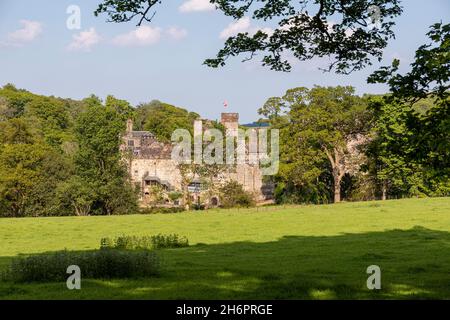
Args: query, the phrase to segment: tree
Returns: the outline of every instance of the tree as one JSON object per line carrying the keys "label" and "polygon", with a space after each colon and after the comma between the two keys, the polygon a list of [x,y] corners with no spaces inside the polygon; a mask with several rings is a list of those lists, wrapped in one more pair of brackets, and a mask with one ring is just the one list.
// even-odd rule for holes
{"label": "tree", "polygon": [[313,89],[301,88],[289,89],[279,102],[287,109],[285,116],[289,119],[281,127],[281,160],[279,178],[286,183],[292,184],[303,192],[317,199],[327,186],[327,175],[332,176],[334,201],[338,203],[341,199],[341,182],[345,174],[355,174],[359,169],[359,163],[362,156],[358,149],[365,139],[366,126],[368,114],[366,110],[366,104],[363,99],[355,95],[353,87],[314,87]]}
{"label": "tree", "polygon": [[87,111],[80,115],[77,120],[75,127],[75,133],[79,144],[79,148],[75,156],[76,174],[92,185],[96,186],[97,196],[95,200],[96,205],[95,209],[101,214],[128,213],[136,208],[136,196],[129,182],[126,164],[122,159],[119,151],[120,141],[120,136],[125,130],[125,123],[123,115],[119,113],[111,106],[104,106],[94,103],[88,107]]}
{"label": "tree", "polygon": [[221,206],[225,208],[240,207],[250,207],[255,205],[255,201],[252,194],[244,190],[243,186],[236,181],[232,180],[225,184],[219,189],[220,195],[220,202]]}
{"label": "tree", "polygon": [[57,184],[67,178],[70,172],[62,157],[51,148],[42,144],[31,144],[17,143],[0,145],[0,207],[2,215],[10,215],[14,217],[48,215],[54,213],[52,209]]}
{"label": "tree", "polygon": [[73,138],[69,130],[68,130],[71,125],[68,113],[64,102],[60,100],[50,97],[34,96],[32,100],[25,105],[25,109],[23,117],[34,123],[33,127],[38,130],[49,145],[58,147],[65,141],[73,140]]}
{"label": "tree", "polygon": [[115,110],[116,113],[120,115],[123,120],[124,121],[125,121],[131,118],[134,118],[134,110],[132,106],[126,100],[122,100],[118,99],[111,95],[108,95],[105,102],[105,107],[110,109]]}
{"label": "tree", "polygon": [[[408,154],[408,161],[417,162],[426,168],[426,171],[432,175],[436,181],[440,181],[450,189],[450,103],[449,95],[450,83],[450,24],[437,23],[431,26],[431,30],[427,34],[432,42],[421,46],[416,51],[415,60],[411,65],[411,70],[403,75],[397,73],[400,61],[394,60],[390,67],[383,67],[371,75],[368,80],[371,83],[388,83],[392,94],[385,97],[386,104],[399,104],[404,105],[410,119],[407,124],[407,130],[411,132],[411,137],[408,141],[410,148],[415,151]],[[425,100],[434,99],[433,105],[423,112],[417,112],[416,108],[409,107],[414,103]]]}
{"label": "tree", "polygon": [[3,97],[0,97],[0,121],[4,121],[8,119],[13,117],[13,113],[11,109],[9,108],[7,99]]}
{"label": "tree", "polygon": [[181,192],[173,191],[169,193],[168,196],[171,201],[175,203],[178,200],[183,197],[183,194]]}
{"label": "tree", "polygon": [[414,114],[410,111],[414,108],[410,105],[405,105],[392,102],[387,104],[383,97],[371,97],[369,100],[369,107],[373,114],[371,126],[371,138],[368,144],[366,153],[368,157],[367,167],[369,174],[375,177],[377,182],[381,199],[405,197],[406,196],[420,196],[428,193],[428,189],[426,185],[423,167],[416,161],[409,160],[416,150],[411,142],[415,133],[409,128],[408,123],[414,120]]}
{"label": "tree", "polygon": [[77,216],[86,216],[90,214],[92,206],[96,198],[96,188],[89,182],[78,176],[73,176],[66,182],[64,182],[59,185],[56,193],[59,203],[60,209],[64,210],[64,206],[69,205],[74,211]]}
{"label": "tree", "polygon": [[166,142],[170,141],[172,133],[177,129],[186,129],[193,135],[193,122],[200,117],[197,113],[191,112],[181,108],[155,100],[151,102],[139,105],[136,111],[136,125],[138,129],[152,132],[158,139],[158,140]]}
{"label": "tree", "polygon": [[400,63],[399,59],[394,59],[390,67],[382,67],[369,76],[368,83],[387,83],[392,93],[389,99],[396,99],[405,102],[416,102],[424,98],[432,97],[439,101],[448,101],[450,85],[450,24],[436,23],[430,27],[430,31],[427,34],[431,41],[431,43],[420,46],[415,53],[415,60],[411,65],[411,70],[404,75],[397,73]]}
{"label": "tree", "polygon": [[4,118],[2,119],[5,120],[20,116],[23,114],[26,104],[33,99],[33,95],[25,90],[17,89],[13,84],[6,84],[0,91],[0,96],[2,96],[2,105],[0,109],[0,118]]}
{"label": "tree", "polygon": [[36,139],[33,135],[30,128],[28,123],[24,119],[20,118],[14,118],[7,121],[0,122],[0,143],[7,144],[32,144]]}
{"label": "tree", "polygon": [[[205,64],[211,67],[223,66],[230,57],[246,54],[245,62],[259,53],[263,54],[261,61],[263,65],[279,71],[289,71],[291,67],[289,60],[290,56],[302,61],[323,57],[328,57],[333,59],[327,70],[335,70],[339,73],[348,73],[371,64],[371,57],[381,60],[383,50],[394,35],[391,27],[395,24],[391,20],[403,13],[398,0],[353,0],[349,1],[335,0],[276,0],[264,1],[242,0],[210,0],[223,14],[238,20],[250,15],[255,20],[264,23],[270,19],[278,26],[274,29],[267,27],[253,33],[247,32],[229,37],[215,58],[205,60]],[[94,15],[107,14],[109,22],[129,22],[136,18],[138,27],[145,22],[150,22],[155,14],[153,8],[162,3],[162,0],[103,0],[95,11]],[[379,24],[374,29],[370,26],[375,22]]]}
{"label": "tree", "polygon": [[194,179],[200,175],[201,164],[197,164],[193,162],[189,163],[181,163],[177,164],[177,168],[180,173],[180,178],[183,203],[186,209],[189,210],[192,204],[191,198],[189,196],[189,192],[188,187],[194,180]]}

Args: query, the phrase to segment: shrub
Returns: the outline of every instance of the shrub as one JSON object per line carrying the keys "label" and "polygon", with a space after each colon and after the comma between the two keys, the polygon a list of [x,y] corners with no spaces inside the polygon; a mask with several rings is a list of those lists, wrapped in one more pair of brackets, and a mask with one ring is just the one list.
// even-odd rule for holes
{"label": "shrub", "polygon": [[205,210],[205,205],[201,204],[193,204],[192,207],[193,210],[197,211],[201,210]]}
{"label": "shrub", "polygon": [[226,184],[220,188],[220,197],[221,201],[220,202],[222,207],[226,208],[239,207],[250,207],[255,205],[255,201],[252,194],[244,190],[242,185],[235,181],[231,181]]}
{"label": "shrub", "polygon": [[81,252],[61,251],[28,256],[20,256],[13,259],[9,267],[4,275],[4,279],[16,282],[51,281],[65,281],[69,275],[66,272],[69,265],[76,265],[80,267],[82,277],[99,279],[110,278],[131,278],[157,276],[160,272],[160,260],[155,252],[147,251],[129,251],[109,249]]}
{"label": "shrub", "polygon": [[173,202],[181,198],[182,198],[183,194],[181,192],[173,191],[168,194],[168,196]]}
{"label": "shrub", "polygon": [[163,235],[159,234],[151,237],[151,240],[155,249],[164,248],[173,248],[188,247],[189,245],[188,239],[185,237],[180,237],[180,236],[176,234],[168,235]]}
{"label": "shrub", "polygon": [[146,208],[140,209],[139,213],[144,214],[151,214],[164,213],[162,214],[171,213],[176,213],[181,212],[186,210],[182,207],[150,207]]}
{"label": "shrub", "polygon": [[182,237],[176,234],[166,235],[159,234],[152,236],[128,236],[124,235],[112,239],[110,238],[102,238],[100,246],[102,249],[107,248],[133,250],[148,250],[166,248],[176,248],[185,247],[189,246],[189,242],[186,237]]}

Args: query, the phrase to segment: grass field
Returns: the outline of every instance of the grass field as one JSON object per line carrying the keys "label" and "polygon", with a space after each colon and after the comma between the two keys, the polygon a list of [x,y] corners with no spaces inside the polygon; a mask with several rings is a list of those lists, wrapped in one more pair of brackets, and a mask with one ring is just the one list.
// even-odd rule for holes
{"label": "grass field", "polygon": [[[163,274],[157,278],[129,280],[96,280],[82,279],[82,290],[67,290],[64,283],[34,283],[28,284],[0,283],[0,299],[374,299],[450,298],[450,198],[400,200],[379,202],[344,203],[335,205],[283,207],[266,207],[257,209],[223,210],[169,214],[121,216],[0,219],[0,268],[4,268],[15,255],[60,250],[66,248],[70,250],[89,250],[98,248],[100,239],[105,236],[130,235],[151,235],[159,233],[176,233],[187,236],[192,246],[185,248],[160,250],[164,265]],[[368,290],[366,268],[373,263],[381,268],[382,290]]]}

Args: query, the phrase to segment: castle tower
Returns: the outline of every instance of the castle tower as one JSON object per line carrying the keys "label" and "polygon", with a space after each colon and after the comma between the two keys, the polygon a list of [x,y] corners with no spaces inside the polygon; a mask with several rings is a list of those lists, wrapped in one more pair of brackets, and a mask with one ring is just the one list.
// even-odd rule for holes
{"label": "castle tower", "polygon": [[227,136],[228,135],[237,137],[238,133],[238,126],[239,114],[237,113],[222,113],[221,116],[221,124],[225,127]]}

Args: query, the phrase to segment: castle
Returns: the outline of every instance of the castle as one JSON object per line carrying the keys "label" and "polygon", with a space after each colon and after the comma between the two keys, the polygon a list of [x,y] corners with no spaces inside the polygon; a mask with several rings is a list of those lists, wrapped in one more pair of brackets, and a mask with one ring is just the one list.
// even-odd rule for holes
{"label": "castle", "polygon": [[[159,205],[168,206],[185,206],[187,202],[204,205],[206,207],[220,206],[220,195],[217,187],[233,179],[242,185],[244,190],[250,192],[257,202],[267,201],[272,198],[272,185],[264,183],[259,165],[246,162],[229,167],[219,175],[213,177],[213,188],[210,183],[207,188],[199,176],[192,176],[188,182],[184,180],[177,162],[171,159],[173,144],[159,141],[151,132],[143,131],[133,131],[133,121],[128,119],[126,132],[122,137],[121,151],[127,163],[132,183],[140,190],[140,200],[141,206],[155,205],[155,190],[158,190]],[[239,113],[221,113],[221,123],[224,127],[226,135],[237,137]],[[169,197],[170,193],[183,193],[183,190],[187,191],[189,198],[185,197],[176,199]],[[202,126],[204,120],[195,120],[194,128]]]}

